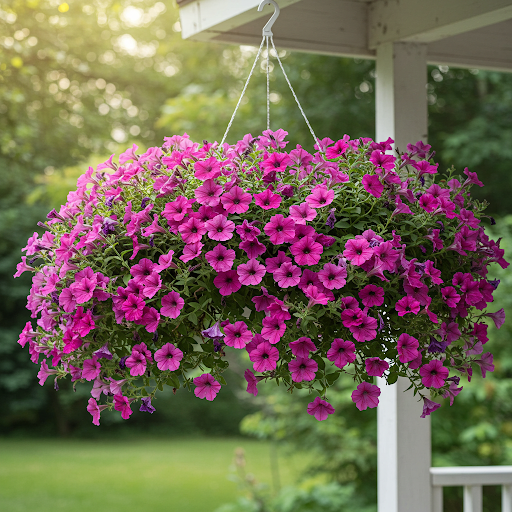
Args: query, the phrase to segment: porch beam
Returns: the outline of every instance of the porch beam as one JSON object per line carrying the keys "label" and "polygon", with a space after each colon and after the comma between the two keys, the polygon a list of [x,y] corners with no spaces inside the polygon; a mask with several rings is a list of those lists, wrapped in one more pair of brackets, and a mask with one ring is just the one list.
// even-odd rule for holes
{"label": "porch beam", "polygon": [[406,0],[376,0],[369,5],[369,48],[374,49],[384,43],[399,41],[405,41],[427,43],[480,28],[512,18],[512,0]]}

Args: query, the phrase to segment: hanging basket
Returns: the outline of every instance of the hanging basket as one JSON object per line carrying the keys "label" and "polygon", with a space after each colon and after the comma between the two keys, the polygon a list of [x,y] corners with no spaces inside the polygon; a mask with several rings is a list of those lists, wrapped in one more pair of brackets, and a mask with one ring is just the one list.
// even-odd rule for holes
{"label": "hanging basket", "polygon": [[[483,232],[484,204],[470,198],[470,187],[483,184],[467,168],[461,176],[452,169],[440,180],[428,144],[407,145],[407,153],[392,155],[392,140],[376,143],[369,139],[317,139],[285,74],[288,83],[316,143],[312,154],[300,146],[288,152],[285,130],[267,131],[255,138],[250,133],[233,145],[223,143],[236,113],[236,109],[220,144],[196,144],[185,135],[166,138],[164,144],[137,155],[137,146],[83,174],[64,206],[49,213],[42,238],[36,232],[29,240],[15,277],[26,271],[35,272],[27,306],[38,326],[27,323],[18,340],[36,364],[43,355],[38,377],[42,386],[50,375],[57,381],[70,375],[72,381],[93,383],[87,408],[98,426],[101,410],[112,407],[128,419],[134,402],[140,403],[140,411],[153,412],[152,397],[165,386],[192,388],[197,397],[213,400],[224,384],[227,351],[244,351],[249,368],[245,372],[248,392],[257,395],[260,381],[283,383],[290,389],[309,389],[313,399],[307,412],[322,421],[335,411],[327,400],[328,390],[344,371],[354,377],[353,401],[360,411],[378,406],[380,392],[373,379],[381,376],[390,384],[403,376],[424,402],[423,417],[440,406],[429,398],[441,396],[453,400],[458,394],[461,375],[470,379],[474,368],[479,367],[483,376],[494,369],[492,355],[483,348],[488,339],[486,318],[492,318],[498,328],[504,323],[504,311],[485,312],[499,281],[488,280],[488,266],[494,262],[506,269],[503,250]],[[239,101],[238,108],[265,43],[274,47],[270,21]]]}
{"label": "hanging basket", "polygon": [[280,130],[247,137],[233,145],[194,144],[186,135],[166,138],[164,145],[137,156],[135,147],[120,155],[118,166],[112,158],[78,178],[78,188],[59,211],[50,211],[42,238],[36,232],[29,240],[16,276],[27,270],[35,273],[27,304],[38,327],[28,322],[18,342],[27,346],[34,364],[43,356],[38,376],[42,385],[48,377],[93,383],[88,409],[97,425],[101,409],[113,407],[128,419],[133,401],[140,401],[142,411],[153,412],[151,400],[162,386],[193,388],[196,396],[212,401],[225,383],[222,374],[228,366],[225,356],[228,351],[247,351],[247,392],[257,395],[259,382],[273,380],[291,388],[309,388],[314,398],[307,411],[321,421],[334,411],[325,397],[343,370],[354,376],[353,399],[360,410],[377,406],[380,390],[372,381],[377,375],[393,384],[399,376],[409,379],[415,392],[424,398],[425,414],[438,407],[428,396],[456,397],[461,376],[471,377],[473,368],[479,366],[483,375],[493,370],[492,357],[483,347],[487,340],[487,316],[500,327],[504,321],[503,309],[493,314],[484,312],[498,283],[487,278],[490,263],[508,266],[498,245],[487,237],[481,223],[484,205],[470,198],[471,185],[482,185],[475,174],[466,169],[463,176],[450,175],[436,184],[437,166],[428,159],[429,146],[418,143],[398,158],[389,154],[391,140],[380,144],[367,139],[321,140],[313,155],[301,148],[286,152],[285,131]]}

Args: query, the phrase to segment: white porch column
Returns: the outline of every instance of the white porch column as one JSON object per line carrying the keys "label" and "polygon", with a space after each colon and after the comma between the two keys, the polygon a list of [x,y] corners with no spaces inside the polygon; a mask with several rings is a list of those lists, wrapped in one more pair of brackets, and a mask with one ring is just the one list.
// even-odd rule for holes
{"label": "white porch column", "polygon": [[[430,418],[421,419],[422,406],[413,395],[412,391],[404,392],[408,385],[406,379],[401,379],[395,384],[389,387],[379,378],[381,393],[378,411],[378,512],[431,512],[431,495],[429,470],[431,463]],[[395,140],[395,147],[404,152],[408,143],[415,143],[419,140],[426,141],[428,132],[426,87],[427,81],[426,45],[413,43],[387,43],[377,47],[376,78],[376,140],[380,142],[390,137]]]}

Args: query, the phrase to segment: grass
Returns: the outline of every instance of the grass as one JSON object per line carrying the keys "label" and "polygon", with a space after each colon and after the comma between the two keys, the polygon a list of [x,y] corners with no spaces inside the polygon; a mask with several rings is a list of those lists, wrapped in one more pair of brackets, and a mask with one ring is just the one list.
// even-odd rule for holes
{"label": "grass", "polygon": [[[238,495],[237,485],[228,479],[235,449],[241,446],[245,451],[247,463],[246,470],[254,474],[259,481],[271,484],[270,445],[264,442],[242,439],[177,439],[118,440],[114,441],[62,440],[0,440],[0,510],[8,512],[58,512],[62,511],[91,512],[212,512],[221,504],[235,500]],[[302,458],[279,458],[281,484],[286,485],[294,482],[303,463]]]}

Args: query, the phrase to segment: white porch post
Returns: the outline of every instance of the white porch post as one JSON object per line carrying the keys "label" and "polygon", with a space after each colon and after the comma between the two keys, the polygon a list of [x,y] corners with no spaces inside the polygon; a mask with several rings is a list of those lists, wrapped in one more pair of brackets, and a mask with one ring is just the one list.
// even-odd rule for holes
{"label": "white porch post", "polygon": [[[378,512],[431,512],[430,466],[431,458],[430,418],[421,419],[422,406],[413,395],[412,391],[404,392],[408,385],[406,379],[401,379],[394,385],[388,386],[379,378],[381,393],[378,411]],[[426,45],[413,43],[386,43],[377,47],[376,78],[376,140],[380,142],[392,137],[395,141],[395,147],[404,152],[408,143],[415,143],[419,140],[426,141],[428,133],[426,88],[427,78]]]}

